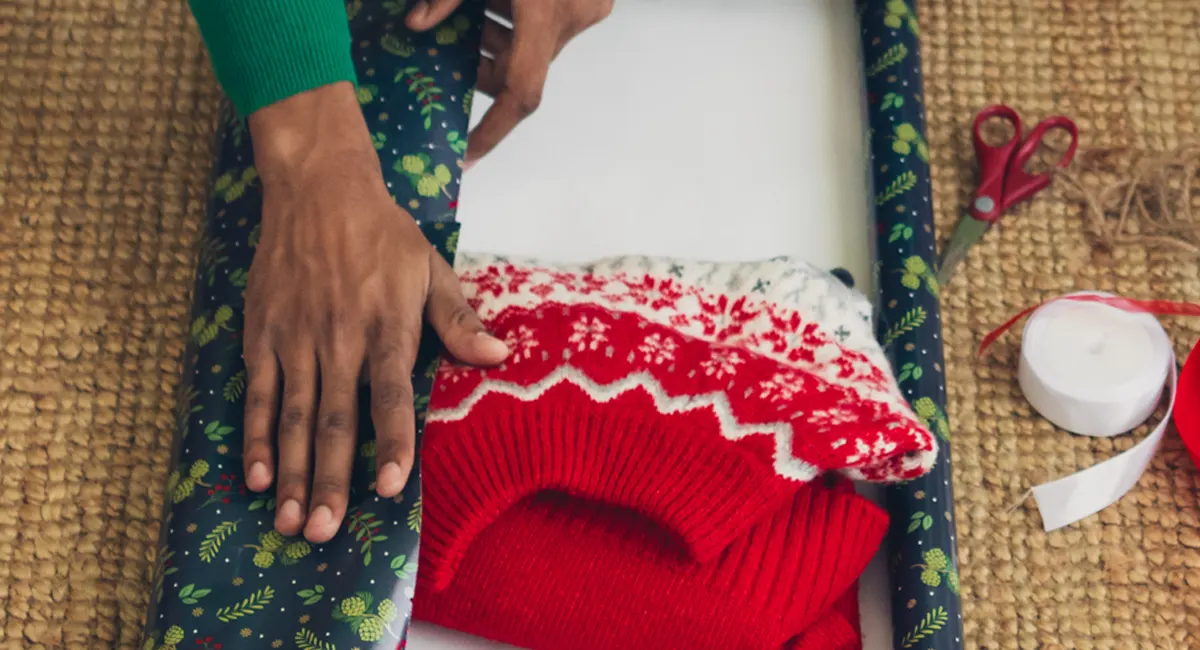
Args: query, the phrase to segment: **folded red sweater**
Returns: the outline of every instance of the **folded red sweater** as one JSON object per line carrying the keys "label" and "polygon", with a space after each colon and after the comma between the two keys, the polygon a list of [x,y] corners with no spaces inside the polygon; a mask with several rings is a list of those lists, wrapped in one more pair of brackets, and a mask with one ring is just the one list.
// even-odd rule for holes
{"label": "folded red sweater", "polygon": [[423,449],[425,512],[415,617],[528,648],[562,650],[574,648],[853,648],[859,643],[852,587],[882,538],[887,517],[841,482],[813,481],[827,471],[877,482],[910,478],[926,471],[934,457],[934,439],[903,401],[871,332],[867,301],[820,270],[787,258],[754,264],[702,264],[644,258],[622,258],[576,268],[464,256],[460,268],[466,294],[494,333],[507,341],[514,352],[501,368],[482,370],[444,363],[430,408]]}
{"label": "folded red sweater", "polygon": [[848,489],[829,490],[822,486],[804,490],[792,504],[741,538],[711,563],[694,563],[671,533],[656,523],[623,509],[591,503],[559,493],[545,493],[520,501],[475,539],[449,588],[437,593],[420,579],[414,604],[416,618],[526,648],[568,650],[632,648],[851,650],[859,647],[856,579],[874,554],[887,528],[886,514]]}

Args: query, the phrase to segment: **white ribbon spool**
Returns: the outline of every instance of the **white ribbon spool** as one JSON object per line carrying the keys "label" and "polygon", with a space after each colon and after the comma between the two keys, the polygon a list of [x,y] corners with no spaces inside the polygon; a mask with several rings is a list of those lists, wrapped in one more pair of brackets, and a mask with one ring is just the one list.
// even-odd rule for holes
{"label": "white ribbon spool", "polygon": [[[1052,423],[1075,434],[1098,437],[1108,437],[1124,433],[1145,421],[1156,409],[1166,384],[1172,408],[1175,400],[1176,366],[1171,341],[1158,321],[1150,314],[1130,312],[1100,303],[1060,300],[1040,307],[1030,315],[1023,332],[1018,378],[1022,390],[1033,408]],[[1048,532],[1090,516],[1115,502],[1135,485],[1153,457],[1168,425],[1169,418],[1163,420],[1146,438],[1127,451],[1087,469],[1031,489]]]}

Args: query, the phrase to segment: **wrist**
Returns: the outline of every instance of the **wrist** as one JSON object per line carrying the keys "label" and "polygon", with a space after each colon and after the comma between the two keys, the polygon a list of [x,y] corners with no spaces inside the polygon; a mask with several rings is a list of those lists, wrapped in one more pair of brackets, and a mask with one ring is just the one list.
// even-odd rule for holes
{"label": "wrist", "polygon": [[352,84],[340,82],[319,87],[290,97],[255,111],[248,119],[256,166],[265,185],[303,178],[307,169],[324,164],[336,164],[342,171],[369,172],[380,175],[378,160]]}

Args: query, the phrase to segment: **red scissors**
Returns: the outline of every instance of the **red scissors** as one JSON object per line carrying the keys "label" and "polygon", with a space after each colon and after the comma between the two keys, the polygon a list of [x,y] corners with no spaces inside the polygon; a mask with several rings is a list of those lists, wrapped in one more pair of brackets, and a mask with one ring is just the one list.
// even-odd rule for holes
{"label": "red scissors", "polygon": [[[945,286],[951,278],[955,268],[966,256],[968,250],[1014,205],[1029,198],[1050,185],[1053,176],[1052,172],[1032,174],[1025,170],[1025,165],[1033,158],[1046,135],[1051,129],[1064,129],[1070,136],[1070,144],[1056,166],[1064,169],[1073,160],[1078,144],[1078,128],[1071,119],[1061,116],[1050,117],[1038,123],[1029,134],[1027,138],[1023,138],[1022,123],[1017,111],[1007,106],[995,105],[983,109],[976,117],[973,124],[974,147],[980,170],[980,182],[966,216],[958,224],[941,258],[937,278],[939,284]],[[1002,118],[1011,124],[1015,135],[1001,146],[989,146],[982,137],[981,128],[984,122],[991,118]]]}

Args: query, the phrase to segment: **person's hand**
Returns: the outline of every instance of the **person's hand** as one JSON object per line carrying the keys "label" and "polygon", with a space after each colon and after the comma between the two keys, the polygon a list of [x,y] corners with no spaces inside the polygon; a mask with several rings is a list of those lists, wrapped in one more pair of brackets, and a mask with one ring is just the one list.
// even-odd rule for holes
{"label": "person's hand", "polygon": [[507,356],[507,346],[489,335],[465,300],[453,271],[427,241],[411,217],[390,199],[367,128],[350,84],[335,84],[293,97],[251,114],[250,127],[264,193],[261,237],[248,276],[245,298],[245,359],[248,372],[244,456],[247,487],[261,492],[276,484],[276,529],[286,535],[303,534],[313,543],[332,539],[346,513],[352,467],[356,451],[357,393],[361,373],[368,373],[371,384],[371,415],[377,434],[377,493],[385,498],[397,495],[405,485],[414,460],[415,428],[411,375],[424,317],[428,319],[451,354],[468,364],[497,364]]}
{"label": "person's hand", "polygon": [[[466,165],[473,164],[488,153],[524,119],[538,109],[551,62],[571,39],[611,14],[613,0],[488,0],[488,9],[512,23],[512,29],[487,17],[482,32],[481,48],[485,56],[481,59],[477,84],[478,89],[496,100],[469,136]],[[430,30],[445,19],[460,5],[462,0],[422,0],[408,13],[407,26],[418,31]]]}

